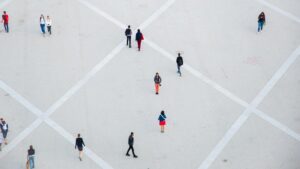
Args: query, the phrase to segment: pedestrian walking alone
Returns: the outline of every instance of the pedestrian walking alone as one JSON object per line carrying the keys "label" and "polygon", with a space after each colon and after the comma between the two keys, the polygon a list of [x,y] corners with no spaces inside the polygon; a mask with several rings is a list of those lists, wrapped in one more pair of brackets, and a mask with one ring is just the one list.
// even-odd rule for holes
{"label": "pedestrian walking alone", "polygon": [[129,152],[131,149],[134,158],[135,158],[139,157],[135,154],[133,146],[134,142],[134,134],[132,131],[128,139],[128,141],[129,147],[127,151],[126,156],[130,156]]}
{"label": "pedestrian walking alone", "polygon": [[35,156],[35,150],[34,150],[32,145],[31,144],[28,150],[27,158],[29,165],[30,169],[33,169],[35,166],[34,158]]}
{"label": "pedestrian walking alone", "polygon": [[79,152],[79,158],[81,162],[82,160],[83,150],[83,146],[85,146],[84,142],[79,133],[78,136],[76,139],[75,145],[75,149],[78,148]]}
{"label": "pedestrian walking alone", "polygon": [[162,110],[159,116],[158,121],[159,119],[159,124],[161,129],[161,133],[164,133],[164,129],[166,124],[166,118],[167,118],[163,110]]}
{"label": "pedestrian walking alone", "polygon": [[44,36],[45,34],[45,22],[46,22],[44,17],[43,14],[40,16],[40,27],[43,34]]}
{"label": "pedestrian walking alone", "polygon": [[46,21],[47,29],[49,34],[51,35],[52,33],[51,26],[52,28],[52,20],[49,15],[48,17],[47,15]]}
{"label": "pedestrian walking alone", "polygon": [[130,49],[131,47],[131,39],[132,31],[130,27],[130,25],[128,25],[128,27],[125,31],[125,35],[127,39],[126,43],[127,47],[128,45]]}
{"label": "pedestrian walking alone", "polygon": [[159,73],[156,73],[155,78],[154,76],[155,90],[157,96],[159,93],[159,89],[161,85],[161,80],[162,82],[160,75],[159,77]]}
{"label": "pedestrian walking alone", "polygon": [[180,53],[178,53],[178,56],[176,60],[177,66],[177,70],[178,68],[177,74],[178,72],[181,77],[182,73],[181,75],[181,69],[180,68],[183,64],[183,58],[182,58]]}
{"label": "pedestrian walking alone", "polygon": [[140,29],[138,29],[136,35],[135,39],[136,39],[138,46],[138,51],[140,51],[141,47],[141,43],[143,39],[144,41],[144,36],[143,35],[140,31]]}
{"label": "pedestrian walking alone", "polygon": [[8,26],[9,21],[9,17],[6,11],[4,11],[2,17],[2,21],[4,25],[5,32],[8,33],[9,33],[9,24]]}
{"label": "pedestrian walking alone", "polygon": [[4,144],[7,145],[8,144],[7,140],[8,128],[9,130],[8,125],[6,122],[6,121],[1,118],[0,121],[1,125],[0,123],[1,132],[2,130],[2,135],[4,140]]}
{"label": "pedestrian walking alone", "polygon": [[265,16],[264,12],[261,12],[259,16],[258,17],[258,32],[262,31],[263,29],[264,24],[265,26]]}

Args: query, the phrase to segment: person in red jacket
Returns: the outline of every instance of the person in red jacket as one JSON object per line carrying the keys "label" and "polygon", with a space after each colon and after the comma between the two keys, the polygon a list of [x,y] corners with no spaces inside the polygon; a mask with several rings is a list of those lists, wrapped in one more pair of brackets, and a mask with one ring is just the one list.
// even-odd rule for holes
{"label": "person in red jacket", "polygon": [[9,17],[6,12],[7,11],[4,11],[2,17],[2,21],[4,25],[5,32],[9,33],[7,32],[9,32],[8,20],[9,22]]}
{"label": "person in red jacket", "polygon": [[143,41],[144,39],[143,35],[140,31],[140,29],[138,29],[136,34],[136,38],[135,38],[138,44],[138,51],[140,51],[142,39]]}

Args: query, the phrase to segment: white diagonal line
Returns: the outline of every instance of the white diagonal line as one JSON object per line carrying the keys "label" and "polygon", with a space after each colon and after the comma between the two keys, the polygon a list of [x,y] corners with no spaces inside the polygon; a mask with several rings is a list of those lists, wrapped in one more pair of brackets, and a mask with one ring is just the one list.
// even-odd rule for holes
{"label": "white diagonal line", "polygon": [[[274,86],[285,73],[292,64],[293,64],[300,54],[300,45],[288,58],[284,63],[276,72],[264,87],[254,99],[244,112],[239,117],[233,124],[223,137],[218,143],[207,157],[202,163],[198,169],[208,169],[213,162],[218,156],[236,133],[238,132],[241,127],[246,121],[248,119],[252,112],[251,111],[257,107],[262,101],[264,98],[271,90]],[[272,120],[272,124],[276,123],[275,127],[279,127],[283,132],[288,127],[280,128],[283,126],[277,124],[281,124],[273,119],[270,119],[266,114],[263,114],[263,116],[260,113],[259,117],[263,117],[264,120],[265,118],[269,122]]]}
{"label": "white diagonal line", "polygon": [[[255,0],[258,2],[266,6],[279,13],[287,17],[288,18],[289,18],[295,21],[296,22],[300,23],[300,19],[292,14],[281,9],[276,6],[271,4],[264,0]],[[287,0],[286,2],[288,2]]]}

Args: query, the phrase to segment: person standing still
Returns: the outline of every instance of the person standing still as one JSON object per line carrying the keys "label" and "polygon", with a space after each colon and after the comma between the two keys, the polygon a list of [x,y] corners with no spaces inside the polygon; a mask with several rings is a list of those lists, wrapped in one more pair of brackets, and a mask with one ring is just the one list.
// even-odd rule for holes
{"label": "person standing still", "polygon": [[131,47],[131,38],[132,32],[129,24],[128,27],[125,31],[125,35],[127,39],[126,43],[127,47],[128,45],[130,49]]}
{"label": "person standing still", "polygon": [[182,58],[180,53],[178,53],[178,56],[176,60],[177,65],[177,69],[178,69],[177,73],[179,73],[180,77],[182,75],[181,72],[180,68],[183,64],[183,58]]}
{"label": "person standing still", "polygon": [[265,16],[264,12],[261,12],[259,16],[258,17],[258,32],[262,31],[263,29],[263,27],[265,23]]}
{"label": "person standing still", "polygon": [[51,35],[52,33],[51,27],[52,25],[52,20],[49,15],[48,17],[47,15],[46,21],[47,29],[49,34]]}
{"label": "person standing still", "polygon": [[30,169],[33,169],[35,166],[34,160],[35,154],[35,150],[34,150],[32,145],[31,144],[28,150],[27,159],[29,161],[29,165]]}
{"label": "person standing still", "polygon": [[143,35],[140,31],[140,29],[138,29],[136,35],[135,39],[136,39],[138,46],[138,51],[140,51],[141,47],[141,43],[143,39],[144,41],[144,36]]}
{"label": "person standing still", "polygon": [[44,36],[45,34],[45,19],[43,15],[43,13],[40,17],[40,27],[43,34]]}
{"label": "person standing still", "polygon": [[133,146],[134,142],[134,134],[132,131],[128,139],[128,141],[129,147],[127,151],[126,156],[130,156],[129,151],[132,150],[133,156],[135,158],[139,157],[135,154]]}
{"label": "person standing still", "polygon": [[83,146],[85,146],[84,142],[79,133],[78,136],[76,139],[75,145],[75,149],[78,148],[79,152],[79,158],[81,162],[82,160],[83,150]]}
{"label": "person standing still", "polygon": [[8,33],[9,33],[9,27],[8,23],[9,21],[9,17],[6,11],[4,11],[2,17],[2,21],[4,25],[5,32]]}
{"label": "person standing still", "polygon": [[8,144],[7,140],[8,128],[8,124],[6,122],[6,120],[5,122],[2,118],[0,123],[2,124],[0,125],[1,127],[3,137],[5,146],[6,145]]}
{"label": "person standing still", "polygon": [[164,133],[164,128],[166,124],[166,118],[167,118],[163,110],[162,110],[158,119],[159,120],[159,124],[161,128],[161,133]]}
{"label": "person standing still", "polygon": [[159,73],[157,72],[154,78],[155,86],[155,91],[157,96],[159,93],[159,89],[161,85],[161,80],[162,82],[160,75],[159,77]]}

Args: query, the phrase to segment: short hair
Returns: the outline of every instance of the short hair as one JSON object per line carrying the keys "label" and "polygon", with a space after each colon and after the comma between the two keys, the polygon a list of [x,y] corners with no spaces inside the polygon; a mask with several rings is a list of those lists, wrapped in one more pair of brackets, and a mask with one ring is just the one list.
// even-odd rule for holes
{"label": "short hair", "polygon": [[80,134],[78,132],[78,137],[80,137]]}

